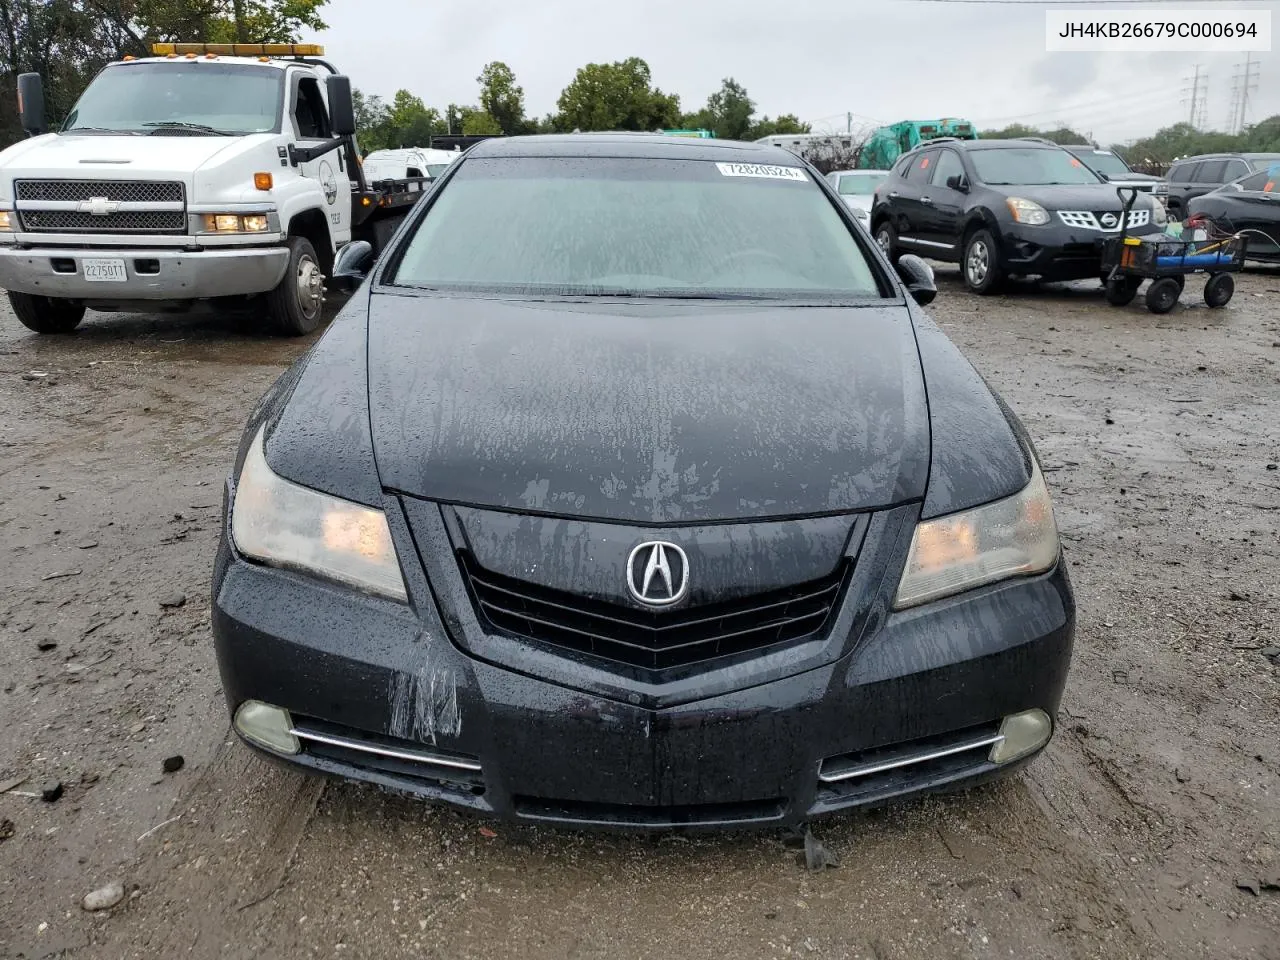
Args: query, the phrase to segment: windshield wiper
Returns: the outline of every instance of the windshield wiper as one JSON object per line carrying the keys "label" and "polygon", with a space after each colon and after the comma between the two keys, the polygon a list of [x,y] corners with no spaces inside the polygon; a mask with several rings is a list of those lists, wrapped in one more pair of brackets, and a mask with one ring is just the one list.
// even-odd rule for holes
{"label": "windshield wiper", "polygon": [[167,130],[176,130],[189,131],[208,135],[227,136],[232,135],[209,125],[174,121],[166,121],[162,122],[151,122],[143,123],[142,127],[153,128],[151,136]]}
{"label": "windshield wiper", "polygon": [[138,135],[138,131],[109,128],[105,128],[90,126],[78,126],[65,129],[60,132],[65,133],[94,133],[111,134]]}

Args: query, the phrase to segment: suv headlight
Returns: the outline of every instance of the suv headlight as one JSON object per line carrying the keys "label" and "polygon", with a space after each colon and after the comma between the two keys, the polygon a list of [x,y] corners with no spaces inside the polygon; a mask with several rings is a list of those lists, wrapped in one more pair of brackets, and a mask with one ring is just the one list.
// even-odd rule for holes
{"label": "suv headlight", "polygon": [[1031,225],[1043,225],[1048,223],[1050,219],[1048,212],[1040,204],[1024,198],[1016,197],[1011,197],[1006,199],[1008,207],[1015,221],[1021,223]]}
{"label": "suv headlight", "polygon": [[917,524],[905,569],[894,602],[894,609],[903,609],[1011,577],[1033,575],[1050,570],[1058,560],[1060,543],[1048,491],[1039,467],[1033,456],[1030,482],[1016,495],[959,513]]}
{"label": "suv headlight", "polygon": [[263,430],[259,430],[250,447],[239,477],[232,507],[231,535],[238,550],[246,556],[269,565],[300,570],[406,603],[407,593],[384,512],[335,497],[293,483],[275,474],[265,460]]}

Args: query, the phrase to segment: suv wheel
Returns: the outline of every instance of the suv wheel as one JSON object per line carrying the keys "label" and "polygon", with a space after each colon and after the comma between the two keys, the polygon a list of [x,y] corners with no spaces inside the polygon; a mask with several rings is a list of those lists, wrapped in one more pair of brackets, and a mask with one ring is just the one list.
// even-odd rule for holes
{"label": "suv wheel", "polygon": [[973,233],[968,239],[964,247],[961,264],[966,286],[974,292],[983,295],[995,292],[1004,278],[999,262],[999,253],[994,239],[989,230],[981,229]]}
{"label": "suv wheel", "polygon": [[896,233],[890,222],[884,221],[876,229],[874,235],[877,244],[888,259],[895,263],[899,255]]}

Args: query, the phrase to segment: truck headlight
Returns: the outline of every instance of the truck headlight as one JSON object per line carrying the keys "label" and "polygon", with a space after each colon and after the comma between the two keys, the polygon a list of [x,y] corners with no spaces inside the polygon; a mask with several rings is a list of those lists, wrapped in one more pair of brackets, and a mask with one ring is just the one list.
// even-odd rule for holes
{"label": "truck headlight", "polygon": [[1031,480],[1020,492],[1004,499],[952,515],[920,523],[916,526],[906,566],[894,602],[894,609],[907,608],[1007,578],[1037,574],[1051,569],[1059,558],[1060,542],[1048,492],[1041,471],[1033,456]]}
{"label": "truck headlight", "polygon": [[1033,201],[1018,197],[1009,197],[1006,202],[1009,209],[1015,221],[1026,225],[1043,225],[1048,223],[1050,219],[1049,215],[1043,206]]}
{"label": "truck headlight", "polygon": [[265,461],[263,429],[259,430],[250,447],[239,477],[232,507],[231,535],[239,552],[265,564],[303,571],[406,603],[407,593],[384,512],[335,497],[293,483],[275,474]]}
{"label": "truck headlight", "polygon": [[206,233],[245,233],[266,232],[269,228],[270,223],[268,215],[262,214],[248,215],[226,214],[204,214],[203,219],[203,228]]}
{"label": "truck headlight", "polygon": [[12,231],[11,217],[13,215],[8,211],[0,211],[0,231]]}

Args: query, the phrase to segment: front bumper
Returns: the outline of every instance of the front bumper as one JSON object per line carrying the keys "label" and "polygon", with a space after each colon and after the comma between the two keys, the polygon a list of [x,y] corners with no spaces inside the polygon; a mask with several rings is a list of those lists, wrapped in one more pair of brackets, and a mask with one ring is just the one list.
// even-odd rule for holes
{"label": "front bumper", "polygon": [[[589,827],[646,829],[787,825],[846,808],[879,803],[896,796],[975,783],[1010,771],[987,760],[988,748],[957,749],[988,736],[1002,717],[1037,707],[1054,717],[1067,676],[1074,629],[1074,603],[1065,567],[885,617],[868,628],[849,656],[792,676],[660,709],[591,694],[499,667],[462,652],[452,643],[430,599],[415,608],[371,598],[294,573],[253,565],[237,556],[224,533],[213,581],[213,629],[224,690],[232,713],[250,699],[288,709],[303,751],[283,758],[313,771],[369,782],[502,819]],[[926,759],[851,779],[830,775],[908,754]]]}
{"label": "front bumper", "polygon": [[[186,300],[265,293],[275,287],[283,277],[290,257],[287,248],[275,247],[208,249],[193,251],[158,248],[126,248],[104,247],[92,249],[50,247],[21,249],[0,247],[0,288],[11,292],[90,301]],[[126,276],[125,281],[86,281],[81,263],[86,259],[124,260]]]}
{"label": "front bumper", "polygon": [[[1037,276],[1049,281],[1064,281],[1099,277],[1101,270],[1102,252],[1107,240],[1119,236],[1119,230],[1102,231],[1066,226],[1055,220],[1042,226],[1007,224],[1002,228],[1002,267],[1008,273],[1027,276]],[[1144,233],[1158,228],[1144,227],[1134,233]]]}

